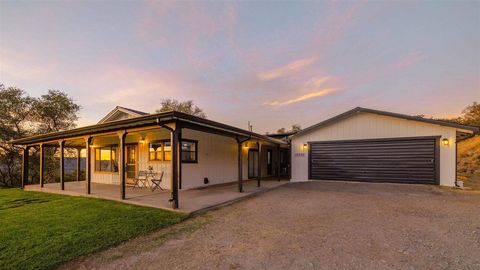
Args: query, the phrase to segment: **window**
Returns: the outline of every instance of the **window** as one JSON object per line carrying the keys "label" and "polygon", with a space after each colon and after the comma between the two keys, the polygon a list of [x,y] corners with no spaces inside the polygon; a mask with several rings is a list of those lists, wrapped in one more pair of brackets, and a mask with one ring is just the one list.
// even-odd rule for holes
{"label": "window", "polygon": [[197,157],[197,141],[191,140],[182,140],[181,145],[181,154],[182,162],[187,163],[196,163],[198,162]]}
{"label": "window", "polygon": [[116,151],[117,147],[115,146],[111,146],[107,147],[95,148],[95,171],[98,172],[118,172],[118,164],[116,156]]}
{"label": "window", "polygon": [[171,159],[171,144],[169,140],[164,140],[166,141],[155,141],[150,143],[149,146],[149,160],[152,161],[162,161],[162,160],[166,161],[170,161]]}
{"label": "window", "polygon": [[[162,141],[154,141],[149,144],[149,161],[171,161],[172,155],[172,149],[170,140],[164,140]],[[182,162],[187,163],[197,163],[197,141],[191,140],[182,140],[181,147],[181,154]]]}

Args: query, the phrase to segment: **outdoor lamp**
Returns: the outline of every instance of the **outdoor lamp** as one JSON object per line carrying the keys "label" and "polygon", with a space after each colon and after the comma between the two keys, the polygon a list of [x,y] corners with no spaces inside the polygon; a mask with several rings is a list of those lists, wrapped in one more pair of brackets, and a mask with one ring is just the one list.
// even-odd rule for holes
{"label": "outdoor lamp", "polygon": [[302,146],[302,150],[306,151],[308,148],[308,144],[306,143],[305,142]]}
{"label": "outdoor lamp", "polygon": [[145,143],[145,139],[143,137],[141,138],[140,138],[139,142],[140,144],[144,144]]}
{"label": "outdoor lamp", "polygon": [[442,141],[442,145],[447,146],[449,145],[449,139],[447,138],[443,138]]}

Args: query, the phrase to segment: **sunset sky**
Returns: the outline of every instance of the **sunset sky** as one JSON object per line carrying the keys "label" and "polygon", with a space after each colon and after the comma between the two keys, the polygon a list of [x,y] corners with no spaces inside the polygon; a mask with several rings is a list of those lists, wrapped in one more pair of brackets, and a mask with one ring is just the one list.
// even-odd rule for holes
{"label": "sunset sky", "polygon": [[409,114],[422,114],[439,117],[451,117],[459,114],[464,107],[475,101],[480,101],[480,1],[321,1],[303,2],[243,1],[239,2],[95,1],[0,1],[0,83],[21,88],[36,97],[51,89],[63,90],[82,106],[78,125],[94,124],[117,105],[153,113],[163,98],[191,99],[204,110],[210,119],[245,128],[250,120],[256,132],[271,132],[297,123],[305,127],[357,106]]}

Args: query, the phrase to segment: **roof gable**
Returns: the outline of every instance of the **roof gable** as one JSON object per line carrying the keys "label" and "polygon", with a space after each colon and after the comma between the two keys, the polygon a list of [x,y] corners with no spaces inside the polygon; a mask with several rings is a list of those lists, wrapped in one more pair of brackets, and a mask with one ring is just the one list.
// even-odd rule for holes
{"label": "roof gable", "polygon": [[337,122],[355,115],[360,112],[380,115],[403,119],[414,121],[427,123],[436,125],[445,126],[472,133],[480,132],[480,128],[478,127],[463,125],[455,123],[438,120],[430,119],[421,117],[402,114],[384,111],[369,109],[367,108],[357,107],[353,109],[328,119],[319,123],[306,128],[291,136],[303,135],[318,128],[324,127]]}
{"label": "roof gable", "polygon": [[106,116],[101,119],[98,123],[99,124],[115,121],[127,119],[142,116],[148,115],[148,113],[143,112],[123,107],[119,106],[116,106],[113,110],[109,112]]}

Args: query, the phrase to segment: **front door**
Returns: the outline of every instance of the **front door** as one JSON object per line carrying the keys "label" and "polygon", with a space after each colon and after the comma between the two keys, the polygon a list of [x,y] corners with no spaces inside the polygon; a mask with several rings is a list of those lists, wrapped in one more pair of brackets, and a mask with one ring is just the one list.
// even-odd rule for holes
{"label": "front door", "polygon": [[267,175],[272,175],[273,173],[273,168],[272,155],[272,151],[273,150],[269,149],[267,151]]}
{"label": "front door", "polygon": [[254,178],[258,177],[258,150],[254,149],[249,149],[248,154],[248,178]]}
{"label": "front door", "polygon": [[132,183],[134,178],[136,177],[137,165],[137,145],[126,145],[126,173],[127,183]]}

